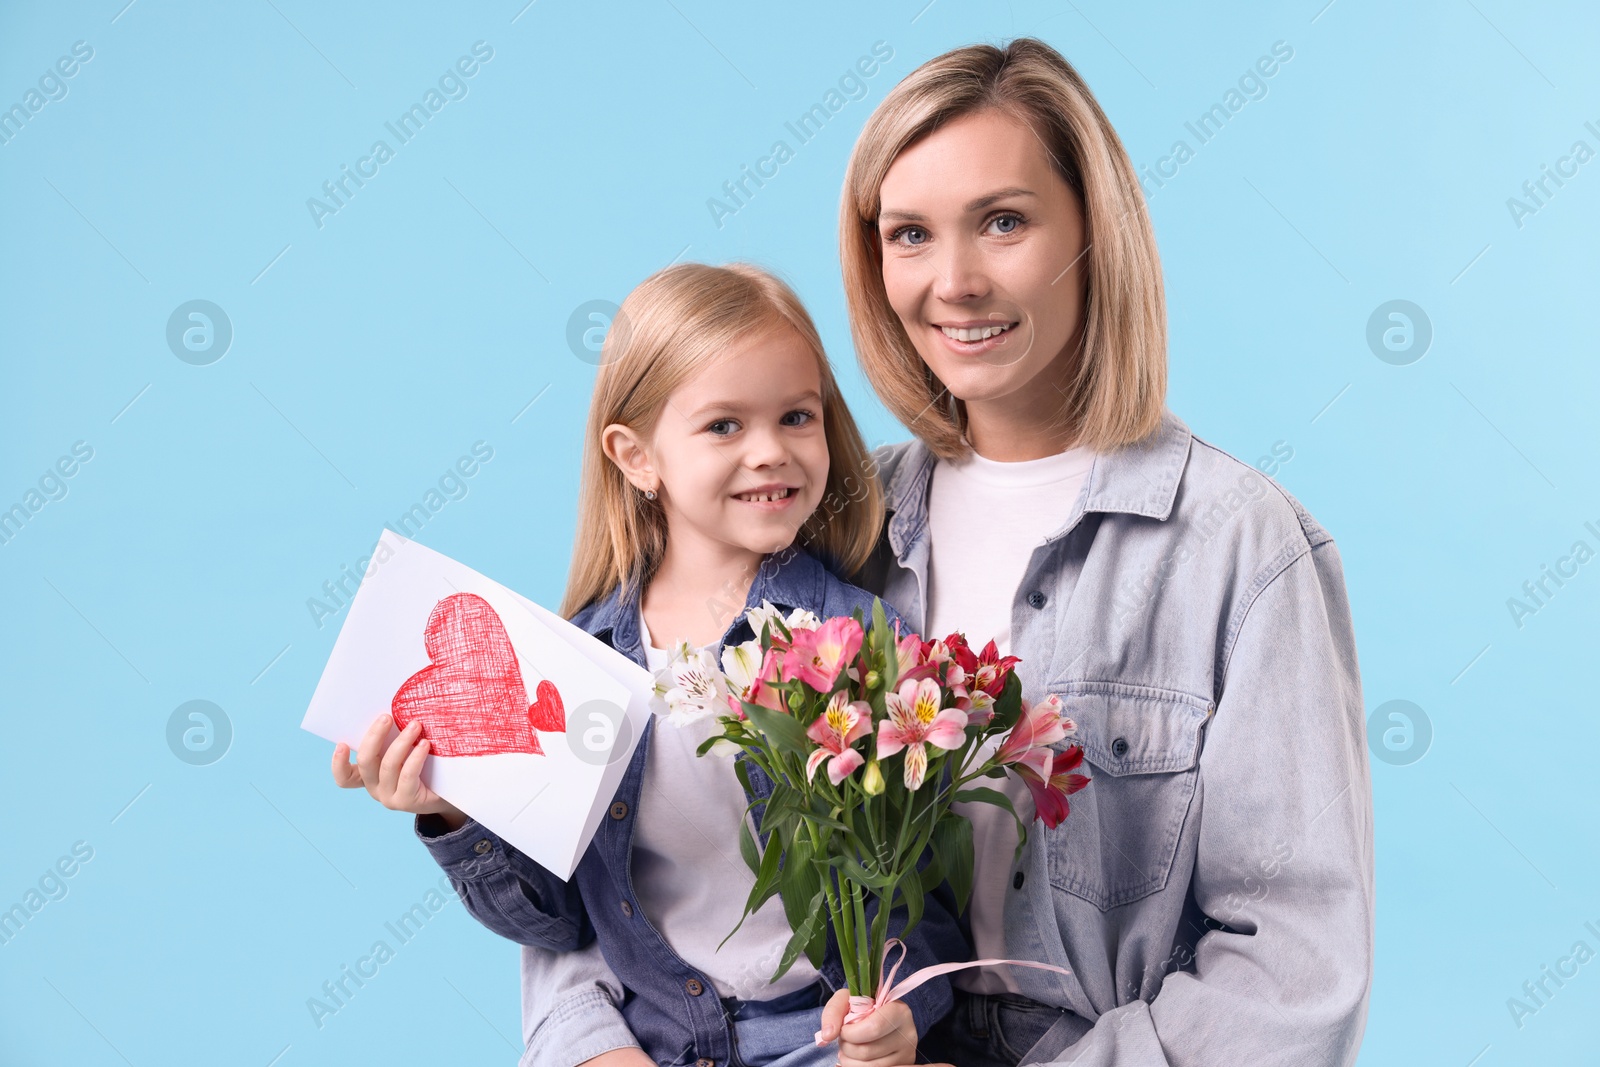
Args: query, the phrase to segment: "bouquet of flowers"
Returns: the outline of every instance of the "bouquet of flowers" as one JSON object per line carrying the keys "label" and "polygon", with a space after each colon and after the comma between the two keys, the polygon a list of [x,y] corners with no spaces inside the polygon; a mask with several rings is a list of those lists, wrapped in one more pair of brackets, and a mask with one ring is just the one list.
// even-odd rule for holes
{"label": "bouquet of flowers", "polygon": [[824,620],[801,610],[784,617],[769,602],[747,612],[756,639],[723,649],[720,664],[710,652],[679,645],[656,681],[669,723],[682,726],[715,715],[720,728],[698,750],[744,755],[733,766],[750,792],[749,763],[761,769],[775,785],[769,799],[755,801],[764,851],[745,827],[739,846],[756,879],[743,910],[747,917],[777,893],[794,932],[772,978],[784,975],[801,953],[820,966],[831,919],[851,995],[875,996],[891,910],[902,902],[909,912],[902,938],[921,920],[925,895],[947,881],[963,910],[973,887],[972,824],[950,808],[956,801],[993,803],[1011,813],[1024,840],[1027,829],[1005,794],[980,782],[1013,773],[1026,783],[1034,804],[1033,816],[1053,829],[1069,814],[1068,796],[1087,785],[1080,746],[1055,747],[1077,729],[1055,695],[1030,707],[1021,698],[1015,656],[999,657],[993,641],[975,655],[960,633],[933,642],[892,630],[878,601],[869,621],[856,614]]}

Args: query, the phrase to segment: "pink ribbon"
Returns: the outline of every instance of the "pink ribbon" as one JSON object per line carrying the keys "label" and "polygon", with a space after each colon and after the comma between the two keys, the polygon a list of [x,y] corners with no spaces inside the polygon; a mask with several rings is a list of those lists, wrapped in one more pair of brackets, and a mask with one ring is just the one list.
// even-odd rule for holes
{"label": "pink ribbon", "polygon": [[[1052,971],[1065,975],[1071,975],[1070,970],[1052,965],[1015,959],[986,958],[962,963],[933,965],[919,969],[897,984],[893,983],[907,950],[903,942],[894,937],[886,942],[876,996],[850,996],[850,1008],[843,1021],[847,1024],[867,1018],[886,1005],[903,997],[933,978],[969,968],[1004,964]],[[888,964],[889,952],[897,946],[902,952],[891,968]],[[820,1046],[824,1044],[819,1030],[815,1042]]]}

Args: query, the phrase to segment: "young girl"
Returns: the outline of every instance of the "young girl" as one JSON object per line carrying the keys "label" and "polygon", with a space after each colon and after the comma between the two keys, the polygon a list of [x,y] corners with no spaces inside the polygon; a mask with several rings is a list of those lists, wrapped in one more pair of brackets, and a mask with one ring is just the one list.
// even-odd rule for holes
{"label": "young girl", "polygon": [[[835,578],[822,561],[849,574],[870,554],[882,519],[882,502],[863,443],[838,390],[814,326],[792,290],[755,267],[686,264],[660,271],[629,294],[606,341],[589,417],[575,545],[562,614],[641,665],[658,669],[677,640],[714,650],[752,637],[742,608],[764,603],[825,618],[871,608],[871,596]],[[429,790],[419,779],[429,746],[416,722],[396,736],[385,715],[370,727],[353,768],[344,745],[335,748],[333,770],[341,787],[362,785],[387,807],[418,813],[417,833],[452,880],[468,910],[487,927],[524,945],[525,1011],[538,1021],[561,1001],[559,1025],[531,1028],[541,1062],[671,1063],[702,1067],[833,1064],[836,1052],[815,1042],[827,989],[845,997],[836,945],[818,970],[803,955],[778,982],[767,982],[791,935],[780,901],[770,899],[718,950],[738,919],[754,878],[739,855],[738,836],[747,803],[771,793],[772,783],[751,764],[748,796],[726,758],[694,755],[702,736],[694,730],[647,725],[614,802],[569,886]],[[950,987],[940,979],[844,1030],[836,1055],[842,1063],[912,1062],[918,1035],[949,1009]],[[931,899],[911,942],[906,969],[966,957],[967,947],[950,915]]]}

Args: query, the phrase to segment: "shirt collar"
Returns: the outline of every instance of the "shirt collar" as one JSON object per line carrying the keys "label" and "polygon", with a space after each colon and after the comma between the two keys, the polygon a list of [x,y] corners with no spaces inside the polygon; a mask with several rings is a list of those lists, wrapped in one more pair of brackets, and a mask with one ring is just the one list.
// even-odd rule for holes
{"label": "shirt collar", "polygon": [[[751,582],[744,606],[746,611],[767,601],[787,612],[801,607],[820,611],[825,597],[827,576],[822,563],[802,548],[792,546],[764,558]],[[597,634],[610,629],[612,647],[642,663],[644,658],[639,624],[640,592],[635,582],[614,589],[598,603],[589,621],[589,632]],[[739,635],[752,636],[745,618],[745,611],[741,610],[724,633],[721,644],[733,643]]]}
{"label": "shirt collar", "polygon": [[[1164,520],[1170,515],[1192,441],[1192,432],[1171,410],[1165,410],[1157,431],[1136,444],[1094,457],[1079,499],[1082,507],[1075,507],[1064,528],[1071,528],[1085,512],[1120,512]],[[888,530],[891,547],[903,559],[910,544],[923,534],[927,520],[927,492],[936,458],[920,439],[911,440],[885,492],[890,513]]]}

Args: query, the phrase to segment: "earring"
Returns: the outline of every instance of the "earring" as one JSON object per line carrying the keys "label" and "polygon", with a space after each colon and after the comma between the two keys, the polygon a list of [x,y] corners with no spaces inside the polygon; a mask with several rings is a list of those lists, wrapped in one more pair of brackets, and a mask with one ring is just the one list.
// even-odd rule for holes
{"label": "earring", "polygon": [[655,500],[657,497],[657,492],[653,489],[644,490],[644,495],[647,500]]}

